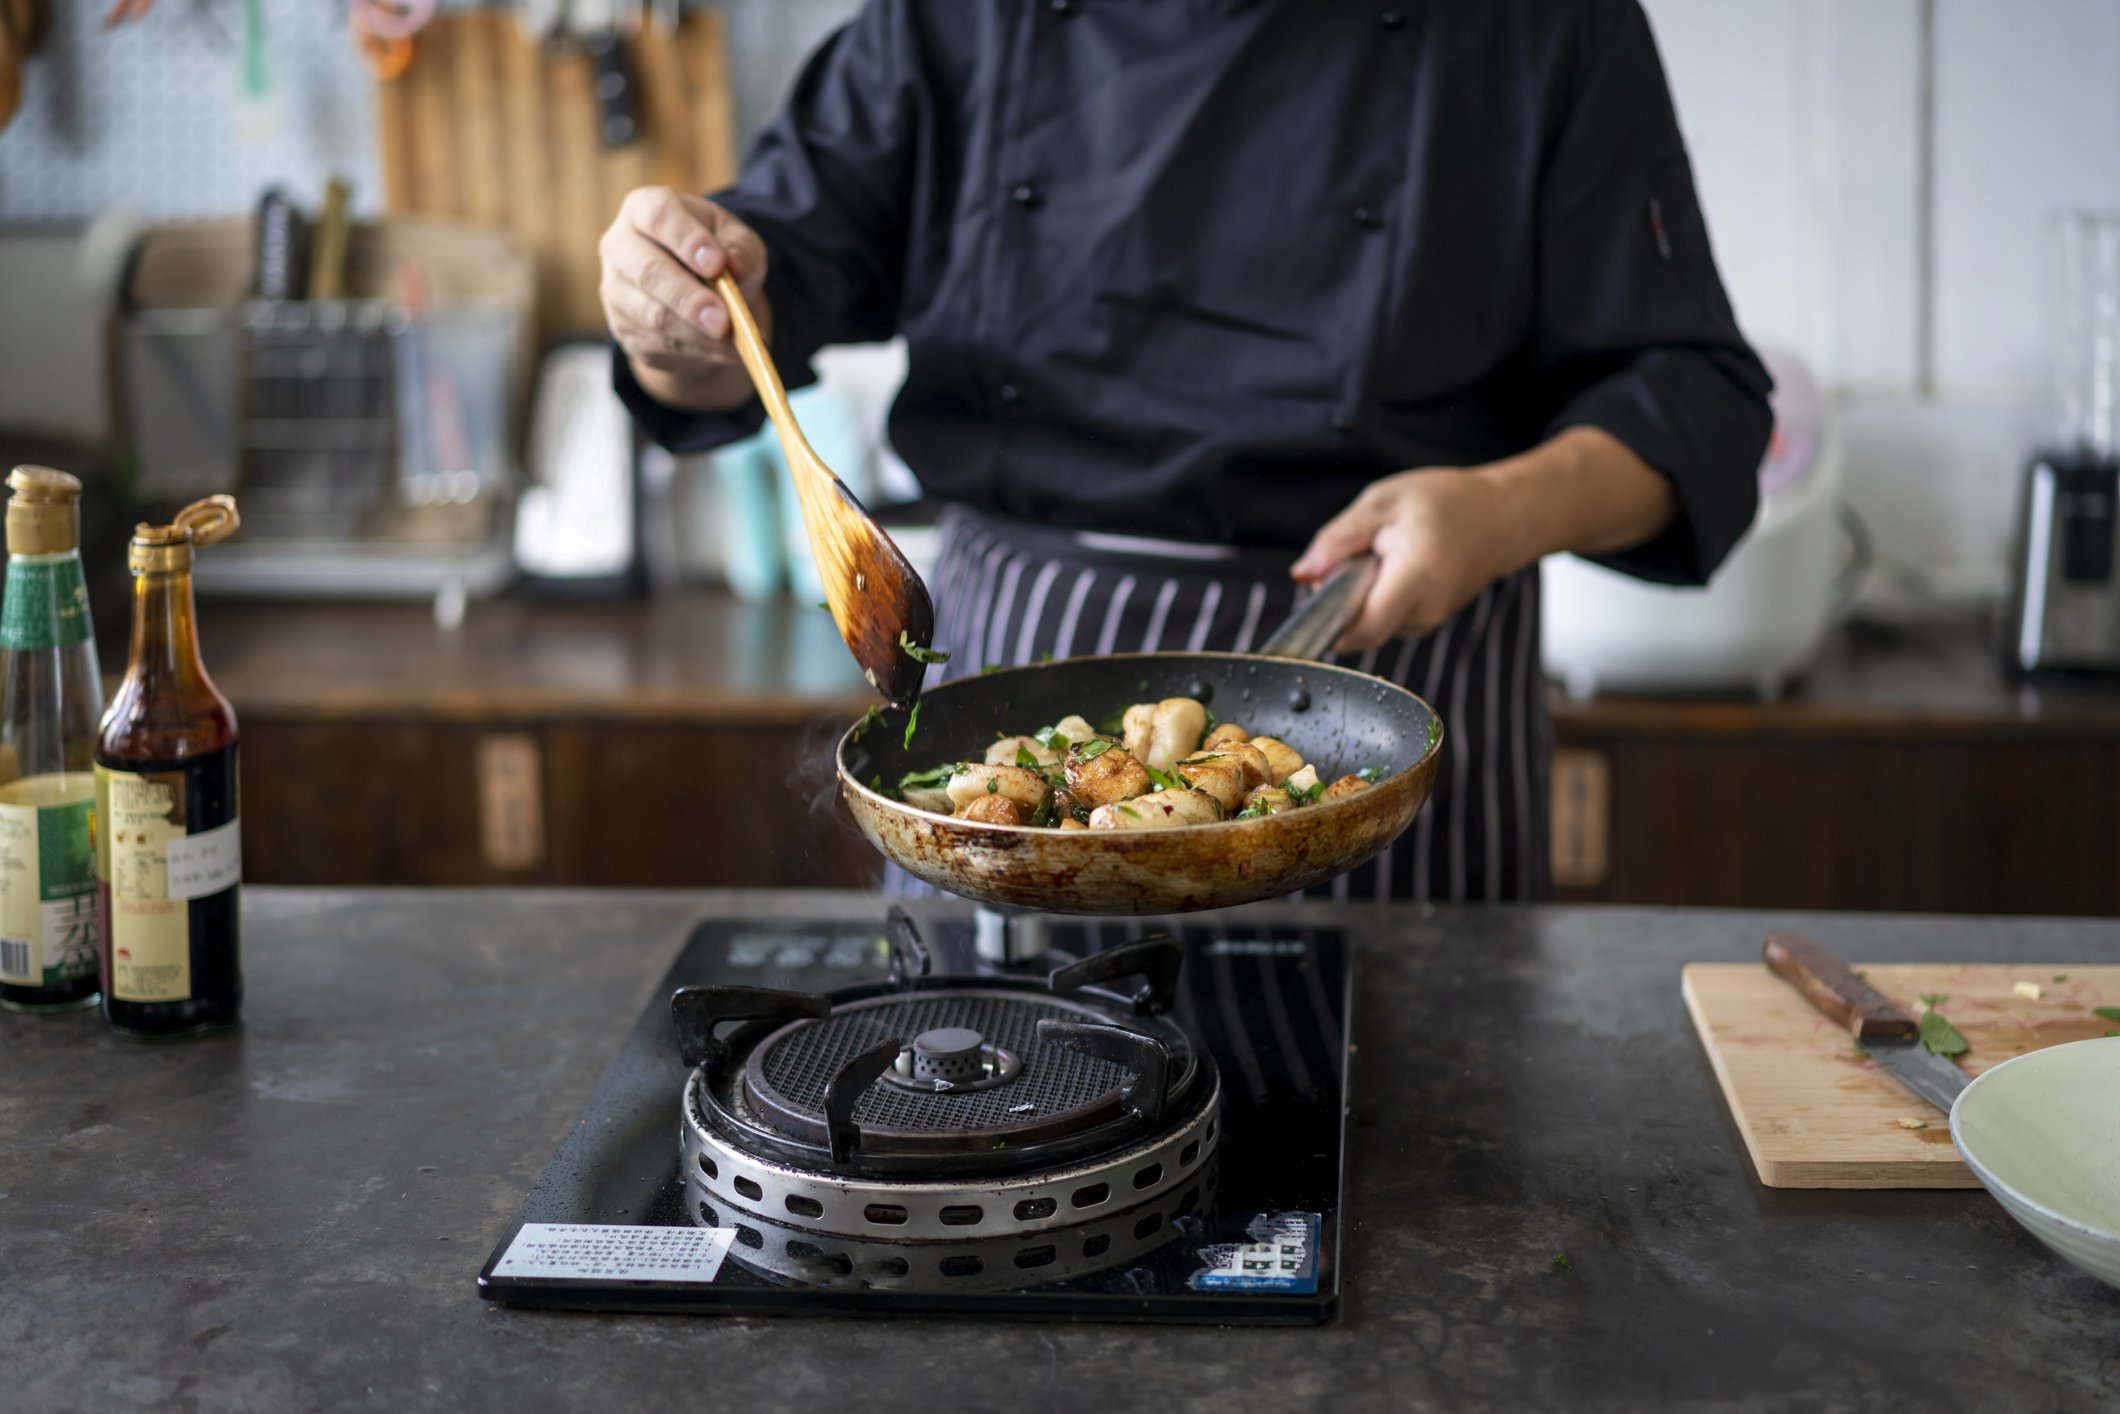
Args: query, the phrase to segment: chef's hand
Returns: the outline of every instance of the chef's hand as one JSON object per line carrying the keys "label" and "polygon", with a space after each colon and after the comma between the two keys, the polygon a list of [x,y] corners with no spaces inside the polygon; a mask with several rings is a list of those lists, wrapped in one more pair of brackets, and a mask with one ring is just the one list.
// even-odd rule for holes
{"label": "chef's hand", "polygon": [[1478,469],[1428,468],[1403,472],[1370,484],[1347,508],[1322,527],[1291,572],[1299,581],[1318,581],[1343,559],[1366,550],[1378,556],[1378,572],[1359,616],[1335,646],[1341,652],[1364,651],[1400,634],[1418,637],[1433,631],[1492,581],[1510,572],[1505,505]]}
{"label": "chef's hand", "polygon": [[764,335],[770,340],[772,324],[763,290],[768,258],[759,236],[732,214],[707,200],[662,187],[643,187],[631,191],[599,243],[602,277],[599,291],[609,327],[643,389],[666,405],[700,412],[738,407],[753,395],[734,346],[729,312],[709,283],[725,271],[732,272]]}
{"label": "chef's hand", "polygon": [[1424,468],[1399,473],[1373,483],[1321,529],[1290,572],[1298,581],[1315,582],[1350,555],[1373,550],[1381,564],[1360,615],[1335,646],[1342,652],[1367,650],[1397,635],[1425,636],[1467,604],[1487,585],[1556,552],[1608,553],[1644,543],[1672,523],[1680,508],[1672,483],[1615,438],[1595,427],[1569,428],[1520,456],[1473,468]]}

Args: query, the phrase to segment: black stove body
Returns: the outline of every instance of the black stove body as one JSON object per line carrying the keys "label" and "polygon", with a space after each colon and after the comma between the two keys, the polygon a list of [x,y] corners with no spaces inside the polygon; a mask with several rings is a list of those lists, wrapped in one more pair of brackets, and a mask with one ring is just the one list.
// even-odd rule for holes
{"label": "black stove body", "polygon": [[700,924],[478,1278],[482,1296],[518,1305],[707,1313],[837,1313],[1303,1324],[1328,1319],[1337,1304],[1349,969],[1341,930],[1278,923],[1052,920],[1048,954],[1018,966],[979,963],[968,913],[912,922],[896,910],[879,923],[710,920]]}

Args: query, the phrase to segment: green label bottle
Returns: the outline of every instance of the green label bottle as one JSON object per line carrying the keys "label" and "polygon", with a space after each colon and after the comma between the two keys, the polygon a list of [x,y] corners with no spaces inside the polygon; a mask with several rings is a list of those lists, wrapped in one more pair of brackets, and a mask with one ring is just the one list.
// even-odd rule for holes
{"label": "green label bottle", "polygon": [[21,466],[10,473],[6,528],[8,559],[0,609],[0,856],[0,1006],[27,1011],[79,1008],[97,1001],[100,943],[93,829],[94,749],[103,703],[87,592],[78,551],[78,480],[43,467]]}

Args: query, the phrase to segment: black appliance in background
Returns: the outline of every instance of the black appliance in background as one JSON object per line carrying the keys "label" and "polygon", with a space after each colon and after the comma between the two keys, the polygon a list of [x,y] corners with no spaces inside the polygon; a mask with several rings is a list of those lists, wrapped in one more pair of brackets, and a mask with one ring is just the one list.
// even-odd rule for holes
{"label": "black appliance in background", "polygon": [[2120,413],[2120,213],[2062,212],[2054,222],[2054,399],[2051,443],[2033,456],[2025,472],[2019,507],[2006,662],[2015,670],[2120,673]]}

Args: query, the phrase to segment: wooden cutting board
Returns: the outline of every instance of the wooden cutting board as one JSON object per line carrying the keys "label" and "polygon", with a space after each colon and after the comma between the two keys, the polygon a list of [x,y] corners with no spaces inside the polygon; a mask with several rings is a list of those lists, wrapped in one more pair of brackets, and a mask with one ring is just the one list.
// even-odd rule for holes
{"label": "wooden cutting board", "polygon": [[376,83],[378,143],[389,212],[454,217],[511,230],[527,244],[536,263],[540,328],[545,338],[602,332],[597,242],[629,189],[652,183],[698,193],[724,186],[736,171],[735,139],[721,16],[710,9],[687,12],[674,36],[650,26],[622,41],[642,123],[636,140],[616,150],[601,146],[591,64],[579,45],[562,39],[541,45],[524,36],[512,9],[489,8],[444,12],[419,32],[411,68],[397,78]]}
{"label": "wooden cutting board", "polygon": [[[1818,1013],[1788,984],[1758,964],[1700,963],[1684,967],[1683,996],[1758,1173],[1766,1186],[1800,1188],[1967,1188],[1979,1186],[1951,1144],[1946,1117],[1915,1097],[1856,1049],[1847,1031]],[[1937,1009],[1967,1037],[1970,1050],[1956,1059],[1970,1076],[2032,1049],[2101,1036],[2116,1024],[2091,1014],[2094,1006],[2120,1006],[2120,966],[1895,964],[1855,964],[1871,985],[1917,1016],[1922,994],[1941,994]],[[2036,1000],[2014,994],[2018,981],[2036,983],[2043,994]],[[1904,1128],[1901,1118],[1925,1121],[1923,1129]]]}

